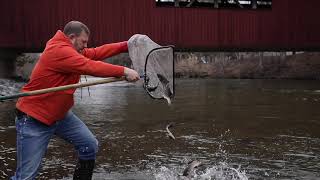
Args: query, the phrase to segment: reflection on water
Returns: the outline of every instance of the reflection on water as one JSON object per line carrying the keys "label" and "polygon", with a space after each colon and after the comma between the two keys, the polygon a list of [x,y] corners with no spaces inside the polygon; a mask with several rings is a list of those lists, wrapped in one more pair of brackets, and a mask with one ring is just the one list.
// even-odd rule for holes
{"label": "reflection on water", "polygon": [[[85,87],[82,91],[82,98],[80,98],[81,91],[77,90],[74,111],[89,127],[97,137],[100,143],[100,149],[97,159],[97,165],[94,175],[94,179],[129,179],[150,180],[178,179],[189,161],[196,159],[205,164],[197,169],[194,179],[320,179],[320,113],[319,109],[320,101],[320,83],[316,81],[266,80],[226,80],[180,79],[176,83],[176,97],[170,107],[164,100],[152,100],[144,91],[141,83],[133,84],[121,82],[90,87],[90,98]],[[50,143],[48,151],[44,160],[40,177],[50,179],[71,179],[76,158],[72,146],[55,137]],[[0,178],[7,178],[14,173],[15,163],[15,135],[13,110],[14,102],[0,103]],[[165,128],[169,122],[174,122],[175,126],[171,130],[177,140],[168,139]]]}

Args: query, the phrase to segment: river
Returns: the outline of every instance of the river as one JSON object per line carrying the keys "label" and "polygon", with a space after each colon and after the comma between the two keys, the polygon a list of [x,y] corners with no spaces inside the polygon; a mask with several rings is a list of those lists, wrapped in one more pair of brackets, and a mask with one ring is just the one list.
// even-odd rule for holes
{"label": "river", "polygon": [[[145,93],[140,82],[135,84],[120,82],[90,87],[90,97],[87,88],[76,90],[74,111],[88,126],[96,136],[100,143],[96,166],[93,179],[150,180],[176,180],[190,160],[199,160],[204,164],[196,170],[196,180],[222,179],[320,179],[320,81],[294,80],[251,80],[229,79],[177,79],[176,84],[176,96],[170,106],[163,100],[154,100]],[[55,137],[51,141],[39,175],[39,179],[71,179],[76,160],[76,155],[72,146]],[[14,101],[0,102],[0,179],[8,179],[15,171],[15,151]],[[171,129],[176,138],[174,141],[166,136],[165,126],[172,121],[176,124]]]}

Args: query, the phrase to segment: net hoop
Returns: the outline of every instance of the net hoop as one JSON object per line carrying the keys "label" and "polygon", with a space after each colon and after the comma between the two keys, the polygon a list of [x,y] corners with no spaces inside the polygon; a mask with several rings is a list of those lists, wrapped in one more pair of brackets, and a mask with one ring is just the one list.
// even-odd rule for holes
{"label": "net hoop", "polygon": [[163,46],[155,48],[150,51],[149,52],[146,57],[144,69],[144,76],[143,74],[144,80],[144,84],[143,86],[146,91],[151,98],[156,99],[162,99],[165,97],[155,97],[148,89],[149,79],[147,73],[147,68],[149,57],[152,53],[158,50],[170,48],[172,49],[172,53],[173,61],[172,63],[173,67],[172,66],[173,72],[173,77],[172,82],[173,84],[172,89],[173,91],[171,96],[170,97],[171,100],[175,95],[175,80],[174,76],[175,72],[175,65],[174,61],[175,59],[174,52],[174,47],[173,45],[169,45],[167,46]]}

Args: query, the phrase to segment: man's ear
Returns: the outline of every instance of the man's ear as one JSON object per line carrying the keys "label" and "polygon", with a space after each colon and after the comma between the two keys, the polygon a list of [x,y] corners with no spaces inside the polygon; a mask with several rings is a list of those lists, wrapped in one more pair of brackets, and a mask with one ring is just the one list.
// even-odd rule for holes
{"label": "man's ear", "polygon": [[73,33],[69,35],[68,34],[69,39],[73,39],[77,36]]}

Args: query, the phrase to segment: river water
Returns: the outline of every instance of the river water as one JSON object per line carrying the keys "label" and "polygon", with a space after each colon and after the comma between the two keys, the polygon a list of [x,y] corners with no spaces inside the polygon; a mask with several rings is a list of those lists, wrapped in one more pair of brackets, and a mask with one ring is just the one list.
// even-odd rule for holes
{"label": "river water", "polygon": [[[90,87],[90,97],[87,88],[77,91],[75,96],[76,102],[73,110],[88,126],[94,133],[99,141],[100,147],[93,179],[170,180],[176,180],[190,160],[199,160],[204,164],[196,170],[195,180],[214,179],[320,179],[320,81],[284,80],[220,80],[198,79],[178,79],[176,83],[176,97],[169,107],[165,100],[153,100],[144,91],[140,82],[135,84],[120,82]],[[72,146],[57,138],[52,138],[38,179],[71,179],[76,159],[76,155]],[[0,179],[6,179],[14,173],[15,165],[15,131],[13,110],[14,106],[14,101],[0,103]],[[176,138],[174,141],[166,136],[165,126],[171,122],[175,123],[172,131]],[[1,81],[9,86],[13,86],[11,82]]]}

